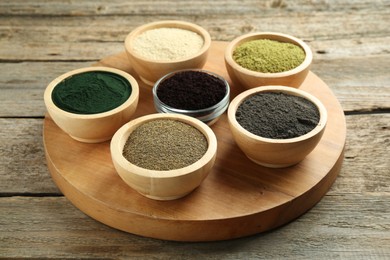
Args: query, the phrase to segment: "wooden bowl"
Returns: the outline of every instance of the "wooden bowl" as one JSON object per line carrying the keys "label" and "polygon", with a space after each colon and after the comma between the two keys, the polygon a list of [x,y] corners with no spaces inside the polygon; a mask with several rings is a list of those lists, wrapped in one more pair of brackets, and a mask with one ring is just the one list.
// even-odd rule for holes
{"label": "wooden bowl", "polygon": [[[220,117],[227,109],[229,104],[230,98],[230,87],[227,81],[222,77],[210,71],[199,69],[186,69],[169,73],[163,77],[158,80],[153,87],[153,99],[155,108],[157,112],[162,113],[170,113],[186,115],[191,116],[200,120],[210,126],[217,122]],[[195,71],[213,76],[217,78],[224,83],[225,89],[226,90],[225,95],[220,101],[212,106],[206,108],[189,110],[190,109],[181,109],[172,107],[166,104],[159,99],[158,94],[158,90],[161,83],[173,76],[177,73],[186,72],[189,71]],[[182,82],[185,87],[187,82]]]}
{"label": "wooden bowl", "polygon": [[[273,85],[277,85],[288,86],[298,88],[302,83],[308,74],[310,65],[311,65],[313,57],[312,52],[308,45],[301,40],[292,36],[286,34],[270,32],[255,33],[251,33],[238,37],[229,43],[225,51],[225,64],[230,77],[235,84],[241,85],[248,89],[260,86]],[[263,73],[250,70],[238,65],[233,58],[233,52],[241,43],[260,39],[267,39],[282,42],[291,43],[301,47],[304,51],[306,55],[304,61],[298,66],[291,70],[277,73]]]}
{"label": "wooden bowl", "polygon": [[[214,132],[205,124],[199,120],[189,116],[174,114],[161,114],[152,114],[140,117],[131,121],[120,128],[112,138],[110,147],[113,164],[120,177],[132,188],[144,196],[157,200],[171,200],[180,198],[190,193],[199,186],[206,177],[213,166],[215,161],[217,148],[217,141]],[[196,128],[204,134],[208,142],[208,148],[206,152],[199,160],[192,164],[182,168],[165,171],[152,170],[139,167],[129,162],[122,154],[125,143],[132,132],[139,126],[145,123],[157,119],[171,119],[180,121],[188,124]]]}
{"label": "wooden bowl", "polygon": [[[44,93],[44,100],[48,113],[53,120],[60,128],[74,139],[82,142],[91,143],[96,143],[105,141],[110,139],[121,126],[130,120],[135,111],[138,104],[139,94],[139,87],[137,82],[132,76],[125,72],[117,69],[105,67],[87,67],[68,72],[58,77],[49,83]],[[52,92],[57,85],[62,81],[68,78],[78,74],[91,71],[99,71],[108,72],[120,75],[128,81],[132,88],[131,94],[125,102],[119,106],[106,112],[91,114],[78,114],[65,111],[56,106],[52,99]]]}
{"label": "wooden bowl", "polygon": [[[316,146],[324,133],[327,121],[327,111],[323,104],[314,96],[302,90],[284,86],[264,86],[244,91],[232,100],[228,109],[228,120],[230,128],[236,143],[249,159],[260,165],[273,168],[281,168],[291,166],[296,164],[303,160]],[[306,134],[294,138],[284,139],[277,139],[265,138],[254,134],[243,128],[238,122],[236,118],[236,112],[241,103],[251,96],[261,92],[279,92],[302,97],[312,102],[318,108],[320,116],[319,122],[315,128]]]}
{"label": "wooden bowl", "polygon": [[[143,82],[150,86],[152,86],[161,77],[173,71],[177,70],[195,68],[202,68],[206,62],[208,53],[211,43],[211,38],[208,32],[201,27],[195,24],[182,21],[169,20],[156,22],[143,25],[135,29],[129,33],[125,40],[125,47],[128,58],[132,66]],[[153,29],[157,29],[160,28],[177,28],[192,31],[196,33],[202,37],[204,41],[203,47],[195,54],[185,58],[176,60],[152,60],[144,57],[135,52],[133,48],[133,42],[138,36],[146,31]]]}

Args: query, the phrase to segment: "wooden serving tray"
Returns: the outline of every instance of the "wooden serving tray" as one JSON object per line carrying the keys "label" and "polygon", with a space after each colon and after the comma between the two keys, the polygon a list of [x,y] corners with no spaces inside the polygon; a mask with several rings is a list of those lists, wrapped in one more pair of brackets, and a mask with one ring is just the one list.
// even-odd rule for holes
{"label": "wooden serving tray", "polygon": [[[314,206],[325,194],[334,182],[341,168],[346,137],[346,125],[343,111],[338,101],[326,84],[311,71],[300,88],[319,98],[328,110],[328,125],[321,141],[312,153],[302,162],[292,167],[280,169],[266,168],[255,164],[245,157],[232,138],[225,113],[212,127],[217,137],[218,143],[217,159],[214,168],[199,188],[184,198],[171,201],[157,201],[146,198],[130,188],[120,179],[113,166],[108,142],[97,144],[88,144],[75,141],[56,126],[49,116],[45,117],[43,137],[47,162],[52,178],[63,193],[76,207],[93,218],[111,227],[143,236],[169,240],[186,241],[204,241],[232,239],[266,231],[280,226],[293,220]],[[223,76],[231,83],[226,71],[223,56],[227,42],[213,42],[205,68]],[[140,82],[140,100],[135,117],[155,113],[150,87]],[[97,64],[121,69],[135,76],[124,52],[103,59]],[[233,98],[244,89],[231,84],[231,94]]]}

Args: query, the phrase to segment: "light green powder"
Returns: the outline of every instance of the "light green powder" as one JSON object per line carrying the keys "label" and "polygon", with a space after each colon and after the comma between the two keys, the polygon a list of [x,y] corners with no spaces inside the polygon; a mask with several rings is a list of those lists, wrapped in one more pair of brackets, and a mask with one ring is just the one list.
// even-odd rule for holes
{"label": "light green powder", "polygon": [[233,59],[241,66],[250,70],[265,73],[274,73],[287,71],[293,69],[301,64],[305,58],[305,53],[302,48],[294,44],[288,43],[265,39],[261,39],[257,40],[249,41],[238,46],[233,53]]}

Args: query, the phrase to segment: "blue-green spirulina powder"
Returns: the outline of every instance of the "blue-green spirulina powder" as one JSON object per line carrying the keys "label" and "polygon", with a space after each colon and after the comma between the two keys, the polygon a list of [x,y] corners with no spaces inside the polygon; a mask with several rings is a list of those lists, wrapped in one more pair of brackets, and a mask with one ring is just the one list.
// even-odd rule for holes
{"label": "blue-green spirulina powder", "polygon": [[79,114],[95,114],[109,111],[121,105],[128,99],[131,94],[132,90],[131,84],[124,77],[110,72],[100,71],[91,71],[74,75],[63,80],[52,90],[52,99],[55,105],[68,112]]}

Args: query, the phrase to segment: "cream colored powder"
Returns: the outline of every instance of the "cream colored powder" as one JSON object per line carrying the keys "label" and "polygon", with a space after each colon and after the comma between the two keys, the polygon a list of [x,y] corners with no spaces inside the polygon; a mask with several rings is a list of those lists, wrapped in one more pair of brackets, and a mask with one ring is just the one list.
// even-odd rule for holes
{"label": "cream colored powder", "polygon": [[134,39],[133,50],[139,55],[152,60],[169,60],[169,61],[181,59],[195,54],[202,48],[204,41],[202,37],[196,33],[188,30],[176,28],[159,28],[146,31]]}

